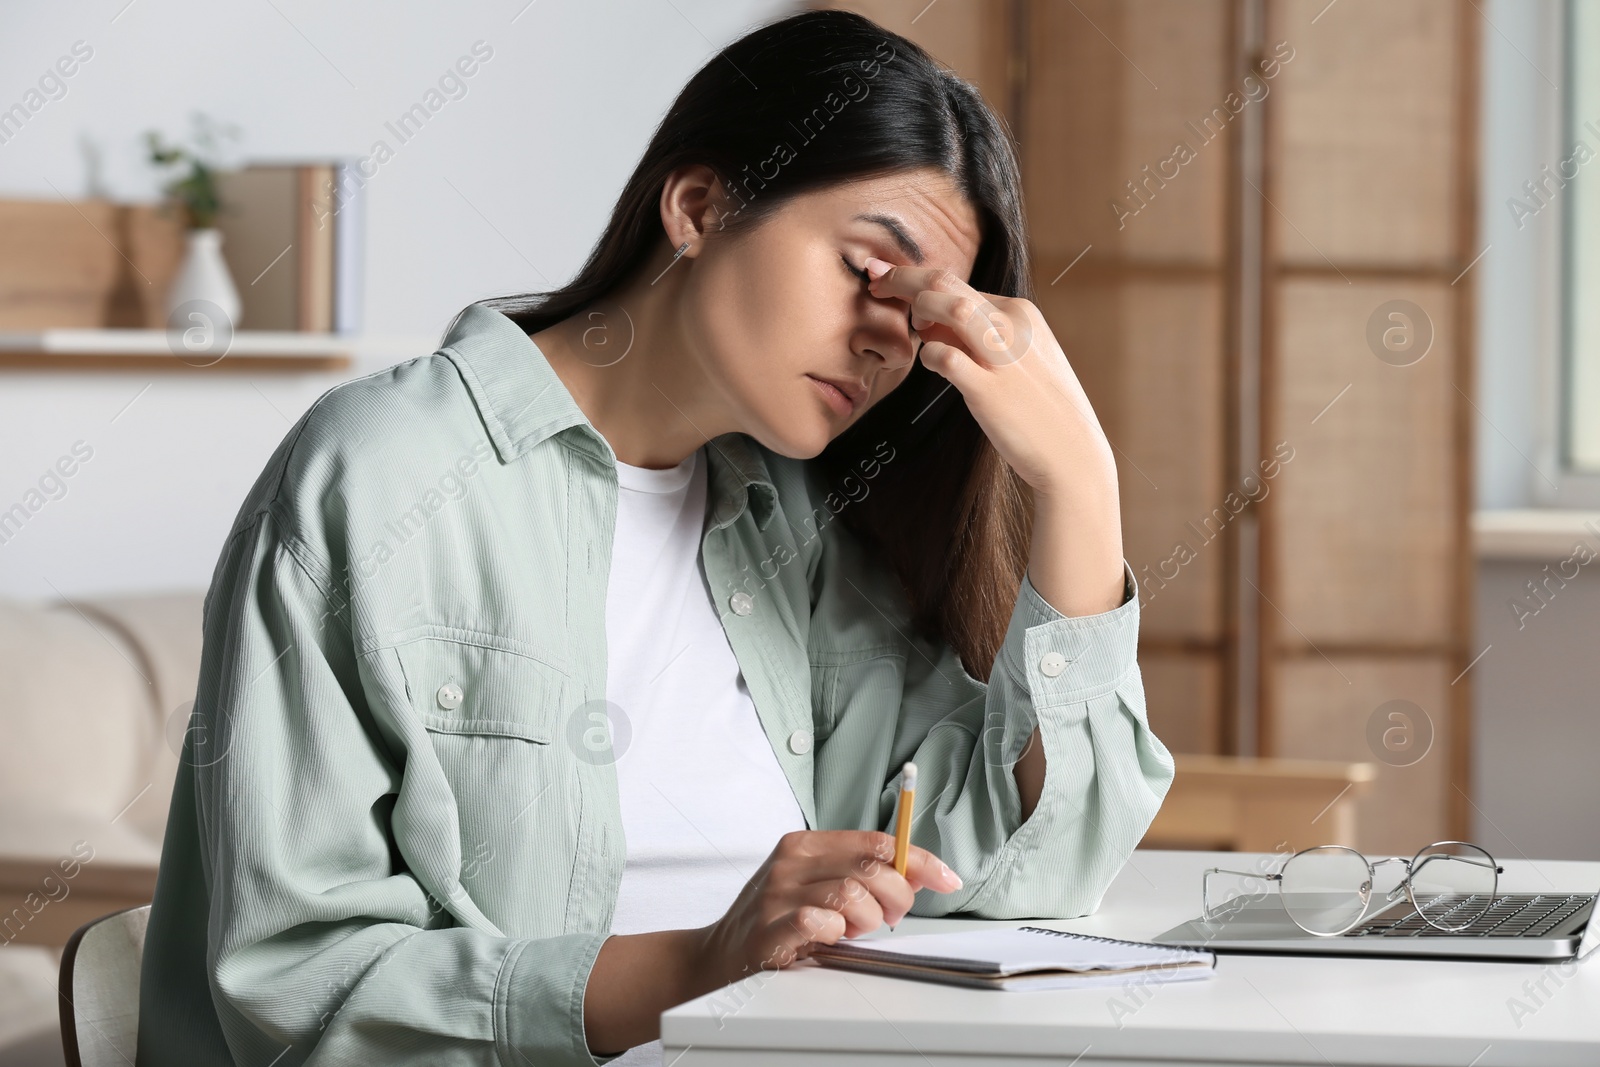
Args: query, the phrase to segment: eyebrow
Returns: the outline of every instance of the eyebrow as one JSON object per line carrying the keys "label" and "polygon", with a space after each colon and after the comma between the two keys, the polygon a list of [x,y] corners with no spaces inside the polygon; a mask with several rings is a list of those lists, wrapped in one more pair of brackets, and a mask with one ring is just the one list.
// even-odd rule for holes
{"label": "eyebrow", "polygon": [[900,249],[914,264],[921,265],[925,260],[925,255],[916,241],[912,238],[898,219],[893,216],[877,213],[864,213],[855,215],[854,219],[878,224],[887,229]]}

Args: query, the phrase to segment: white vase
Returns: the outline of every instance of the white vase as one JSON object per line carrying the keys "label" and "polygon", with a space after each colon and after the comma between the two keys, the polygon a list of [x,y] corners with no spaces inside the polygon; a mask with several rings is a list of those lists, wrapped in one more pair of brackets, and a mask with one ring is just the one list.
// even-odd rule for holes
{"label": "white vase", "polygon": [[[222,233],[214,228],[188,230],[185,258],[169,289],[165,309],[168,326],[173,326],[172,317],[183,306],[195,301],[203,301],[215,306],[231,327],[236,328],[240,325],[241,304],[238,292],[221,251]],[[177,328],[187,327],[187,322],[176,324]]]}

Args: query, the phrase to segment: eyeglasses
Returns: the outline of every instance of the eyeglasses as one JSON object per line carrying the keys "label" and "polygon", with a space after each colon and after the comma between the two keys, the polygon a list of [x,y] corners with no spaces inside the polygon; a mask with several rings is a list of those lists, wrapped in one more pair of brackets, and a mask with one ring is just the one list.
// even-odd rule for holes
{"label": "eyeglasses", "polygon": [[1280,899],[1290,918],[1302,929],[1316,936],[1336,936],[1355,928],[1369,911],[1376,868],[1388,863],[1402,863],[1407,871],[1403,880],[1383,897],[1385,906],[1405,892],[1418,915],[1435,928],[1448,932],[1461,931],[1484,914],[1493,902],[1503,868],[1483,848],[1466,842],[1444,841],[1427,845],[1409,860],[1397,856],[1371,861],[1353,848],[1327,844],[1293,853],[1275,874],[1208,868],[1202,880],[1203,919],[1208,922],[1225,913],[1234,896],[1213,910],[1209,889],[1211,875],[1226,874],[1277,882]]}

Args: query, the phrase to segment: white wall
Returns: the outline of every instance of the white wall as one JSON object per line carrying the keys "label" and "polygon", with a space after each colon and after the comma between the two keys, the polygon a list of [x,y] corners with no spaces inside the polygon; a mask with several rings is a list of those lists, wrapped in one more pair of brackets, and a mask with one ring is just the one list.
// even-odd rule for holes
{"label": "white wall", "polygon": [[[196,0],[99,0],[87,3],[0,6],[0,109],[16,103],[80,40],[93,54],[0,150],[0,197],[156,199],[159,176],[144,163],[143,130],[186,137],[194,108],[243,127],[236,158],[293,159],[369,155],[380,138],[394,151],[364,188],[367,231],[364,325],[368,333],[415,337],[409,352],[426,354],[460,306],[489,295],[551,288],[567,280],[584,259],[654,127],[684,82],[729,40],[795,8],[786,0],[516,0],[492,3],[318,3],[296,0],[221,6]],[[93,455],[0,552],[0,597],[33,598],[205,586],[239,502],[288,427],[331,384],[406,357],[394,354],[365,359],[349,374],[233,374],[196,379],[180,374],[0,372],[0,511],[18,501],[80,440]],[[414,104],[479,40],[493,53],[413,138],[402,143],[384,126]]]}
{"label": "white wall", "polygon": [[[1570,555],[1564,552],[1545,560],[1486,561],[1480,565],[1477,595],[1479,649],[1490,648],[1474,670],[1476,714],[1473,797],[1476,814],[1472,837],[1497,856],[1600,860],[1600,776],[1595,769],[1600,753],[1600,658],[1596,635],[1600,632],[1600,582],[1593,563],[1583,567],[1575,580],[1562,581],[1560,563]],[[1540,586],[1542,600],[1529,594],[1526,583],[1531,580]],[[1600,537],[1584,537],[1591,551],[1600,548]]]}

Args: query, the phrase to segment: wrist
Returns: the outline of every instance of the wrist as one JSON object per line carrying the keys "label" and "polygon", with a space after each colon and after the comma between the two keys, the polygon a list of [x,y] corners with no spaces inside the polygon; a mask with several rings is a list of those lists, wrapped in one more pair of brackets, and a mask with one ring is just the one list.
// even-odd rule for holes
{"label": "wrist", "polygon": [[1072,507],[1056,498],[1036,502],[1027,574],[1038,594],[1057,611],[1069,617],[1093,615],[1111,610],[1123,604],[1125,591],[1124,561],[1120,517],[1117,507],[1104,505]]}
{"label": "wrist", "polygon": [[685,963],[685,982],[695,990],[690,996],[697,996],[728,984],[732,979],[728,976],[726,962],[727,955],[721,943],[719,924],[715,922],[704,927],[682,931],[685,937],[683,956]]}
{"label": "wrist", "polygon": [[[1049,565],[1066,561],[1069,557],[1094,569],[1120,571],[1124,553],[1120,509],[1115,499],[1076,500],[1053,496],[1034,499],[1029,551],[1030,562]],[[1104,561],[1105,566],[1095,567],[1094,560]]]}
{"label": "wrist", "polygon": [[1038,477],[1029,483],[1035,510],[1048,509],[1081,515],[1116,514],[1120,513],[1120,490],[1114,466],[1107,472],[1089,472],[1081,468]]}
{"label": "wrist", "polygon": [[588,1047],[599,1055],[614,1055],[619,1053],[599,1050],[625,1050],[659,1037],[659,1013],[725,985],[703,968],[701,930],[678,929],[608,936],[596,957],[584,988],[584,1029]]}

